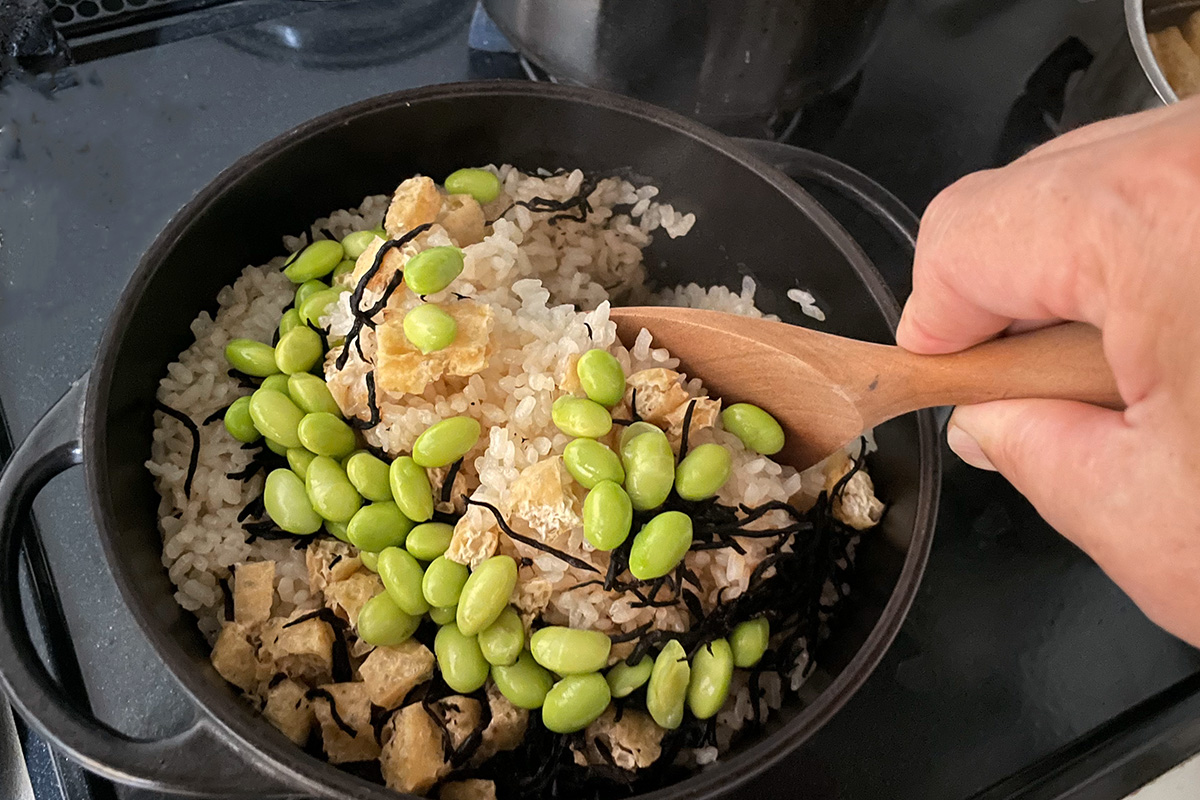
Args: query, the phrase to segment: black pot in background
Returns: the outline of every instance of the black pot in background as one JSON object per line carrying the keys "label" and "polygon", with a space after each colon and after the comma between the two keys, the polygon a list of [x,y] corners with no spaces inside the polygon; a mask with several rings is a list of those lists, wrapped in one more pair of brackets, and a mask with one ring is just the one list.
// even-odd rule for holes
{"label": "black pot in background", "polygon": [[[440,178],[464,164],[510,162],[522,167],[578,167],[593,174],[619,173],[660,186],[663,198],[699,217],[690,235],[676,240],[657,236],[645,259],[653,279],[665,283],[689,281],[738,287],[745,273],[760,282],[759,305],[795,323],[810,322],[786,296],[788,288],[806,286],[829,314],[828,331],[876,341],[891,340],[899,308],[878,273],[841,227],[796,183],[730,141],[688,120],[644,104],[594,91],[528,83],[483,83],[431,87],[372,99],[322,116],[269,142],[222,173],[176,216],[149,249],[114,310],[93,368],[38,423],[0,474],[0,682],[17,711],[58,748],[114,781],[202,796],[389,798],[395,794],[302,752],[249,707],[213,670],[194,618],[177,605],[161,557],[156,494],[144,463],[150,455],[155,390],[168,365],[192,340],[189,324],[247,264],[263,263],[278,252],[280,235],[301,230],[331,209],[357,204],[364,195],[389,192],[399,177],[417,172]],[[80,462],[109,568],[142,634],[194,703],[195,715],[185,730],[161,740],[128,739],[72,705],[42,665],[26,630],[17,577],[21,543],[17,525],[36,493],[54,474]],[[864,682],[896,634],[915,594],[930,549],[940,476],[934,419],[927,411],[888,422],[875,431],[880,447],[870,468],[890,509],[881,527],[863,539],[845,620],[799,698],[705,771],[647,797],[710,798],[759,773],[794,749],[829,719]],[[863,178],[815,155],[809,161],[773,150],[767,156],[793,173],[843,188]],[[876,206],[877,218],[895,229],[905,210]],[[862,187],[847,192],[866,202]]]}
{"label": "black pot in background", "polygon": [[623,94],[670,108],[731,134],[761,136],[777,130],[806,102],[845,83],[863,65],[887,0],[590,0],[483,0],[489,15],[516,47],[554,78]]}

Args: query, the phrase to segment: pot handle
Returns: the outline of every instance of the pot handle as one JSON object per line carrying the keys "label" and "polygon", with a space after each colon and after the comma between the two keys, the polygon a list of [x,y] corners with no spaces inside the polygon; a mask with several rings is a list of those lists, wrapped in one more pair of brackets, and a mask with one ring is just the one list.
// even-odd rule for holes
{"label": "pot handle", "polygon": [[18,578],[22,537],[18,528],[27,516],[36,495],[54,476],[82,462],[81,434],[87,374],[78,379],[18,446],[0,474],[0,686],[16,710],[48,741],[90,770],[115,781],[149,789],[190,794],[237,795],[261,797],[291,795],[278,782],[238,757],[229,758],[229,748],[220,741],[214,722],[198,710],[184,730],[160,739],[138,739],[122,734],[74,705],[50,674],[38,654],[25,623]]}

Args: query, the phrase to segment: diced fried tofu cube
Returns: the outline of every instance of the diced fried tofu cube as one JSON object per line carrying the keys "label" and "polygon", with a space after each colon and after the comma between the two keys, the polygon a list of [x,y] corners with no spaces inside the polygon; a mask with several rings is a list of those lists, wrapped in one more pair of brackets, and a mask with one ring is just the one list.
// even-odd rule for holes
{"label": "diced fried tofu cube", "polygon": [[328,684],[319,687],[319,693],[313,693],[311,701],[316,719],[320,725],[324,750],[330,763],[336,764],[372,760],[379,756],[380,750],[371,722],[371,704],[365,685],[360,682]]}
{"label": "diced fried tofu cube", "polygon": [[265,622],[270,618],[274,597],[275,561],[246,562],[238,565],[234,573],[233,599],[234,603],[234,618],[237,623],[252,624]]}
{"label": "diced fried tofu cube", "polygon": [[365,569],[359,569],[344,579],[331,582],[325,588],[324,593],[325,605],[352,625],[356,625],[359,612],[365,603],[384,589],[378,576]]}
{"label": "diced fried tofu cube", "polygon": [[585,394],[578,376],[577,367],[580,355],[572,354],[568,356],[563,368],[563,372],[558,384],[559,389],[565,394],[580,396]]}
{"label": "diced fried tofu cube", "polygon": [[524,521],[537,535],[540,540],[552,546],[561,547],[573,528],[582,524],[582,503],[576,492],[577,486],[566,469],[561,456],[550,456],[525,468],[511,484],[504,510],[512,525],[515,519]]}
{"label": "diced fried tofu cube", "polygon": [[[664,420],[668,426],[668,434],[676,439],[681,438],[683,431],[683,423],[689,406],[695,402],[690,423],[690,436],[694,435],[697,431],[711,427],[715,424],[720,412],[721,404],[719,400],[707,397],[698,397],[689,399],[665,415]],[[641,399],[639,393],[639,405]]]}
{"label": "diced fried tofu cube", "polygon": [[481,706],[478,700],[460,695],[454,695],[442,699],[432,706],[435,712],[440,714],[450,735],[450,743],[452,748],[460,748],[471,734],[479,727],[482,717]]}
{"label": "diced fried tofu cube", "polygon": [[460,248],[466,247],[480,242],[484,239],[486,222],[483,209],[473,196],[463,194],[447,195],[443,200],[443,208],[437,219],[439,223]]}
{"label": "diced fried tofu cube", "polygon": [[480,763],[498,752],[512,750],[521,744],[528,724],[529,711],[515,707],[493,684],[489,684],[487,690],[488,703],[491,711],[491,718],[488,726],[484,731],[481,745],[473,759],[473,763]]}
{"label": "diced fried tofu cube", "polygon": [[[886,507],[874,494],[873,482],[865,470],[859,470],[847,482],[837,497],[833,498],[832,512],[835,518],[857,530],[866,530],[875,526],[880,520]],[[842,453],[832,457],[826,468],[826,477],[825,490],[830,493],[839,481],[852,469],[852,462],[846,454]]]}
{"label": "diced fried tofu cube", "polygon": [[[389,248],[384,254],[379,268],[367,283],[367,288],[376,292],[382,292],[395,273],[402,269],[407,259],[415,249],[411,244],[401,248]],[[380,249],[384,245],[385,239],[375,238],[355,261],[355,267],[351,274],[351,279],[344,284],[352,288],[357,287],[362,278],[372,267]]]}
{"label": "diced fried tofu cube", "polygon": [[494,781],[481,779],[468,779],[466,780],[448,782],[441,787],[439,794],[439,800],[496,800],[496,789]]}
{"label": "diced fried tofu cube", "polygon": [[314,713],[310,702],[306,696],[306,687],[290,679],[285,678],[267,690],[263,715],[278,729],[296,744],[303,745],[307,742],[314,719]]}
{"label": "diced fried tofu cube", "polygon": [[310,544],[306,549],[305,556],[310,590],[315,593],[323,591],[329,583],[345,579],[358,570],[361,566],[361,560],[354,554],[350,545],[340,541],[328,539],[320,539]]}
{"label": "diced fried tofu cube", "polygon": [[330,679],[332,668],[332,650],[334,635],[329,625],[319,619],[309,619],[302,622],[294,622],[307,612],[297,611],[288,618],[273,617],[262,627],[258,679],[264,680],[280,672],[298,680],[311,684],[326,682]]}
{"label": "diced fried tofu cube", "polygon": [[681,385],[682,375],[676,371],[663,368],[651,368],[634,373],[627,378],[627,391],[625,400],[634,406],[634,394],[636,390],[636,410],[641,419],[654,423],[665,422],[668,414],[690,399],[688,393]]}
{"label": "diced fried tofu cube", "polygon": [[1172,87],[1180,98],[1200,92],[1200,54],[1193,50],[1178,27],[1170,26],[1160,31],[1149,33],[1149,40],[1154,56]]}
{"label": "diced fried tofu cube", "polygon": [[515,589],[512,601],[519,613],[526,627],[548,607],[553,593],[553,586],[548,580],[538,577],[519,580]]}
{"label": "diced fried tofu cube", "polygon": [[419,702],[403,708],[392,716],[386,725],[383,734],[384,745],[380,757],[381,770],[387,786],[396,791],[423,795],[450,771],[450,765],[447,759],[441,730]]}
{"label": "diced fried tofu cube", "polygon": [[618,721],[614,707],[610,707],[584,730],[587,743],[587,760],[594,764],[609,763],[601,755],[596,741],[602,742],[608,749],[616,766],[629,771],[649,766],[661,756],[661,744],[665,731],[655,723],[649,714],[626,708]]}
{"label": "diced fried tofu cube", "polygon": [[487,510],[477,506],[470,506],[455,525],[450,545],[445,554],[447,559],[473,568],[496,553],[499,540],[499,532],[494,517]]}
{"label": "diced fried tofu cube", "polygon": [[431,651],[413,638],[398,645],[376,647],[361,665],[359,671],[373,704],[389,710],[399,705],[411,690],[432,677],[435,659]]}
{"label": "diced fried tofu cube", "polygon": [[438,304],[457,324],[456,338],[450,346],[424,355],[408,339],[403,330],[403,313],[388,308],[384,313],[384,321],[377,329],[376,373],[380,388],[394,394],[421,394],[429,384],[445,376],[470,377],[487,367],[490,350],[490,339],[494,318],[491,306],[468,299],[457,299]]}
{"label": "diced fried tofu cube", "polygon": [[236,622],[230,622],[223,626],[216,641],[210,657],[211,662],[218,673],[227,681],[248,692],[257,682],[257,668],[256,649],[252,639],[251,626]]}
{"label": "diced fried tofu cube", "polygon": [[396,238],[422,224],[434,222],[442,208],[443,198],[432,178],[421,176],[417,176],[403,181],[395,191],[385,217],[384,228],[391,237]]}

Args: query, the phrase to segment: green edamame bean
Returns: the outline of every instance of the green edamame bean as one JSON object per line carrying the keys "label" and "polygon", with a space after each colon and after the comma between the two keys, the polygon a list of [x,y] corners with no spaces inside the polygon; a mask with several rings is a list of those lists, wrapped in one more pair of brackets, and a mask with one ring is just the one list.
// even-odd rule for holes
{"label": "green edamame bean", "polygon": [[431,484],[424,468],[416,463],[412,457],[402,456],[392,462],[389,469],[389,481],[392,497],[405,515],[416,522],[422,522],[431,518],[434,510],[434,503]]}
{"label": "green edamame bean", "polygon": [[330,285],[320,280],[314,279],[302,283],[297,289],[294,298],[294,306],[297,310],[298,317],[299,315],[299,309],[307,299],[318,292],[330,289]]}
{"label": "green edamame bean", "polygon": [[427,566],[422,583],[423,596],[430,606],[444,608],[457,605],[464,586],[469,576],[469,571],[466,566],[450,560],[442,556],[438,556]]}
{"label": "green edamame bean", "polygon": [[396,646],[409,639],[419,626],[420,617],[409,615],[399,608],[385,591],[374,596],[363,605],[357,618],[357,629],[358,637],[368,644],[379,646]]}
{"label": "green edamame bean", "polygon": [[286,455],[289,466],[302,480],[306,477],[308,468],[312,461],[317,455],[301,447],[297,448],[288,448]]}
{"label": "green edamame bean", "polygon": [[270,389],[281,393],[290,397],[288,386],[289,375],[277,373],[265,378],[262,382],[259,388],[264,389]]}
{"label": "green edamame bean", "polygon": [[692,521],[688,515],[678,511],[667,511],[657,515],[648,522],[635,537],[629,558],[629,571],[639,580],[648,580],[664,576],[671,572],[687,553],[692,543],[693,529]]}
{"label": "green edamame bean", "polygon": [[585,488],[590,489],[603,481],[611,481],[619,484],[625,480],[625,473],[618,455],[605,445],[593,439],[581,438],[568,443],[563,456],[565,466],[574,479]]}
{"label": "green edamame bean", "polygon": [[379,552],[389,547],[402,547],[406,537],[413,524],[399,510],[393,502],[387,501],[364,506],[356,512],[347,525],[347,535],[350,542],[363,551]]}
{"label": "green edamame bean", "polygon": [[448,624],[441,627],[435,637],[434,648],[438,666],[446,683],[455,691],[465,695],[475,691],[484,685],[489,674],[490,666],[483,656],[475,637],[462,633],[456,625]]}
{"label": "green edamame bean", "polygon": [[268,449],[277,455],[286,456],[287,451],[289,448],[278,442],[268,438],[264,439],[264,440]]}
{"label": "green edamame bean", "polygon": [[682,722],[691,669],[687,661],[684,649],[677,640],[671,639],[657,656],[648,682],[646,703],[647,709],[654,720],[660,727],[670,730],[677,728]]}
{"label": "green edamame bean", "polygon": [[389,596],[406,613],[418,616],[427,612],[430,607],[424,598],[422,590],[423,571],[417,561],[406,551],[398,547],[388,547],[378,553],[377,562],[379,575]]}
{"label": "green edamame bean", "polygon": [[618,446],[618,450],[619,454],[623,460],[627,458],[626,451],[627,446],[630,441],[637,436],[643,433],[662,432],[655,424],[640,420],[630,425],[624,427],[619,435]]}
{"label": "green edamame bean", "polygon": [[560,675],[581,674],[595,672],[605,667],[611,648],[611,641],[608,636],[598,631],[555,626],[549,626],[534,632],[530,640],[530,649],[536,661],[548,669]]}
{"label": "green edamame bean", "polygon": [[313,508],[304,491],[304,483],[290,470],[281,468],[271,471],[265,483],[263,500],[268,516],[281,528],[289,533],[306,535],[315,533],[321,526],[321,518]]}
{"label": "green edamame bean", "polygon": [[707,443],[698,446],[688,453],[676,468],[675,481],[675,489],[681,498],[692,501],[702,500],[717,494],[730,477],[732,469],[732,460],[729,451],[723,446],[713,443]]}
{"label": "green edamame bean", "polygon": [[354,488],[337,462],[330,457],[318,455],[310,462],[305,475],[305,486],[310,501],[315,509],[324,519],[335,522],[348,523],[362,506],[362,498]]}
{"label": "green edamame bean", "polygon": [[332,413],[324,412],[316,412],[304,415],[297,428],[297,434],[302,445],[314,453],[338,459],[342,458],[354,452],[356,443],[355,433],[352,428]]}
{"label": "green edamame bean", "polygon": [[528,650],[522,650],[514,664],[507,666],[494,665],[491,671],[492,677],[501,693],[512,703],[519,708],[530,710],[542,707],[546,696],[554,684],[554,679],[550,672],[536,662]]}
{"label": "green edamame bean", "polygon": [[576,371],[582,387],[588,398],[608,408],[615,406],[623,399],[626,386],[626,379],[623,369],[617,359],[608,351],[601,349],[593,349],[584,353],[577,362]]}
{"label": "green edamame bean", "polygon": [[370,453],[365,451],[351,453],[347,459],[344,468],[351,483],[364,498],[373,502],[393,500],[389,479],[389,468],[387,464]]}
{"label": "green edamame bean", "polygon": [[550,730],[557,733],[571,733],[584,729],[605,711],[611,700],[608,684],[598,672],[584,675],[570,675],[557,682],[546,695],[542,708],[542,723]]}
{"label": "green edamame bean", "polygon": [[432,468],[448,466],[466,454],[477,442],[481,433],[480,422],[470,417],[458,416],[445,419],[427,428],[415,441],[412,450],[412,460],[421,467]]}
{"label": "green edamame bean", "polygon": [[344,275],[352,273],[356,267],[356,260],[344,260],[337,265],[330,276],[331,282],[336,282]]}
{"label": "green edamame bean", "polygon": [[250,396],[249,411],[255,426],[265,437],[287,448],[300,447],[301,443],[296,430],[305,414],[291,401],[288,395],[272,389],[260,388]]}
{"label": "green edamame bean", "polygon": [[427,249],[410,258],[404,265],[404,281],[415,294],[423,296],[436,293],[448,287],[453,280],[461,274],[464,266],[463,252],[455,246],[440,246]]}
{"label": "green edamame bean", "polygon": [[454,343],[457,335],[457,323],[451,315],[435,304],[425,303],[414,308],[404,315],[402,324],[405,335],[411,344],[424,354],[444,349]]}
{"label": "green edamame bean", "polygon": [[750,668],[754,666],[761,660],[769,645],[770,633],[769,622],[765,616],[739,623],[730,634],[729,641],[735,666],[741,668]]}
{"label": "green edamame bean", "polygon": [[659,507],[669,495],[674,482],[675,472],[674,454],[665,434],[659,429],[652,432],[643,433],[630,440],[624,448],[625,487],[635,510],[648,510]]}
{"label": "green edamame bean", "polygon": [[552,408],[552,421],[559,430],[569,435],[584,438],[596,438],[606,435],[612,428],[612,418],[610,412],[603,406],[591,400],[569,396],[563,396],[554,401]]}
{"label": "green edamame bean", "polygon": [[349,543],[348,524],[340,522],[333,522],[325,519],[324,524],[325,529],[333,536],[341,541]]}
{"label": "green edamame bean", "polygon": [[654,664],[654,659],[647,655],[643,657],[635,666],[629,666],[624,660],[616,664],[608,671],[606,677],[611,693],[614,698],[626,697],[649,680]]}
{"label": "green edamame bean", "polygon": [[428,613],[431,620],[440,626],[454,623],[456,614],[456,606],[450,606],[448,607],[432,607]]}
{"label": "green edamame bean", "polygon": [[251,376],[258,377],[265,377],[279,372],[275,359],[275,349],[269,345],[249,339],[240,338],[234,339],[227,343],[224,352],[226,360],[234,369]]}
{"label": "green edamame bean", "polygon": [[281,338],[275,348],[275,357],[279,371],[289,375],[306,372],[312,369],[323,356],[324,352],[320,336],[317,332],[307,327],[296,327]]}
{"label": "green edamame bean", "polygon": [[378,572],[378,554],[373,552],[361,551],[359,555],[360,560],[365,568],[372,572]]}
{"label": "green edamame bean", "polygon": [[486,660],[494,666],[510,666],[516,662],[524,647],[524,627],[516,610],[510,606],[505,608],[495,622],[480,632],[477,637],[482,652]]}
{"label": "green edamame bean", "polygon": [[763,455],[773,455],[783,448],[785,437],[783,429],[773,416],[757,406],[746,403],[738,403],[728,407],[721,412],[721,420],[725,429],[736,435],[748,449]]}
{"label": "green edamame bean", "polygon": [[600,481],[585,497],[583,512],[583,525],[585,537],[597,550],[611,550],[622,544],[628,537],[631,530],[633,509],[629,496],[621,486],[612,481]]}
{"label": "green edamame bean", "polygon": [[452,173],[445,179],[444,186],[448,194],[468,194],[475,198],[480,204],[486,204],[496,199],[500,192],[500,182],[496,175],[488,171],[479,169],[463,168]]}
{"label": "green edamame bean", "polygon": [[311,324],[320,327],[320,318],[326,314],[330,305],[336,303],[340,296],[347,291],[346,287],[339,287],[319,291],[308,297],[299,307],[300,318],[306,325]]}
{"label": "green edamame bean", "polygon": [[451,543],[454,527],[446,523],[434,522],[427,522],[416,526],[410,532],[405,545],[407,550],[415,557],[424,561],[432,561],[445,553]]}
{"label": "green edamame bean", "polygon": [[716,715],[724,704],[729,694],[734,665],[730,644],[724,639],[717,639],[700,648],[692,660],[691,671],[687,693],[687,705],[697,719],[708,719]]}
{"label": "green edamame bean", "polygon": [[341,242],[344,252],[344,258],[350,260],[356,260],[368,247],[377,236],[376,232],[372,230],[364,230],[350,233],[345,236]]}
{"label": "green edamame bean", "polygon": [[498,555],[484,560],[472,571],[460,595],[456,619],[458,627],[464,634],[473,636],[493,623],[507,606],[517,580],[517,564],[510,556]]}
{"label": "green edamame bean", "polygon": [[263,435],[256,428],[250,415],[250,396],[243,396],[234,401],[227,410],[224,416],[224,426],[233,438],[244,443],[251,443],[256,441]]}
{"label": "green edamame bean", "polygon": [[284,275],[295,284],[301,284],[309,280],[320,278],[329,274],[343,258],[344,248],[339,242],[331,240],[319,240],[306,247],[283,271]]}
{"label": "green edamame bean", "polygon": [[298,312],[297,308],[291,308],[282,314],[278,329],[280,339],[292,330],[303,325]]}
{"label": "green edamame bean", "polygon": [[324,380],[316,375],[301,372],[292,375],[287,379],[288,394],[296,405],[307,413],[325,412],[341,416],[341,412],[336,402],[333,398]]}

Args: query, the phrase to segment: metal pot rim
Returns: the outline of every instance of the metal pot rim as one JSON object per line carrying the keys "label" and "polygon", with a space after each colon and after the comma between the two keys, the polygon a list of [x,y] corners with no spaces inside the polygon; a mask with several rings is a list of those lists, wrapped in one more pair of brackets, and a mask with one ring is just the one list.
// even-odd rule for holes
{"label": "metal pot rim", "polygon": [[1150,44],[1145,18],[1144,0],[1124,0],[1125,17],[1129,36],[1138,60],[1146,76],[1162,101],[1167,104],[1178,103],[1180,99],[1170,84],[1157,61]]}

